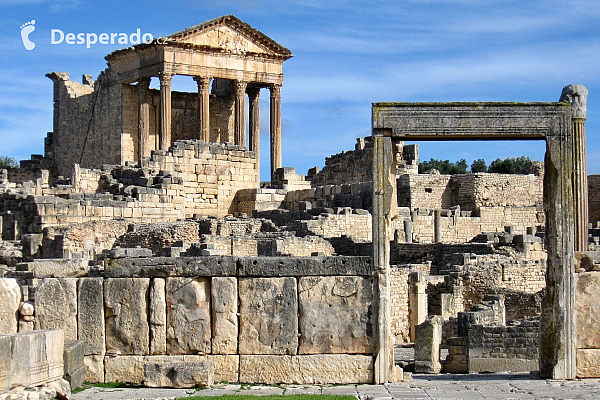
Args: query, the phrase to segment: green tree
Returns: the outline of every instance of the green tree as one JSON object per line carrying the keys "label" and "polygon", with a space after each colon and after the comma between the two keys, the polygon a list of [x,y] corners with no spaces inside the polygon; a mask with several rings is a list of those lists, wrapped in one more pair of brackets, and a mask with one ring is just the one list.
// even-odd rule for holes
{"label": "green tree", "polygon": [[471,172],[474,173],[483,172],[487,172],[488,169],[486,163],[484,159],[475,159],[471,165]]}
{"label": "green tree", "polygon": [[531,170],[532,164],[533,164],[529,157],[522,156],[517,158],[507,158],[503,160],[499,159],[499,158],[493,161],[488,168],[488,172],[493,173],[516,174],[524,174]]}
{"label": "green tree", "polygon": [[419,163],[419,173],[424,173],[429,171],[433,169],[437,169],[441,174],[466,174],[468,166],[466,160],[462,159],[453,163],[448,160],[439,160],[431,158],[429,161],[424,161]]}
{"label": "green tree", "polygon": [[4,156],[0,156],[0,169],[9,168],[15,168],[19,166],[18,162],[13,158],[11,157]]}

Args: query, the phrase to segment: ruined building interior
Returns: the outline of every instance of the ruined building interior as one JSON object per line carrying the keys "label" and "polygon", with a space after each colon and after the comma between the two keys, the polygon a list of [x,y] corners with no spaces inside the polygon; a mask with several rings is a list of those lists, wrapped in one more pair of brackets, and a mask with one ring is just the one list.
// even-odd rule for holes
{"label": "ruined building interior", "polygon": [[[283,62],[293,56],[289,50],[231,15],[194,26],[154,42],[116,51],[107,56],[108,67],[94,80],[86,74],[81,83],[71,81],[68,73],[48,73],[54,85],[54,123],[45,140],[45,154],[21,162],[21,168],[0,170],[0,394],[20,386],[36,386],[65,378],[73,388],[84,382],[124,382],[154,386],[177,386],[176,375],[183,364],[197,371],[193,386],[222,381],[252,383],[380,383],[407,380],[411,373],[469,373],[537,370],[543,376],[561,379],[600,377],[600,304],[596,295],[600,287],[600,175],[587,176],[585,165],[585,103],[588,90],[578,85],[567,86],[558,103],[535,103],[537,115],[527,114],[532,105],[434,103],[409,106],[373,104],[373,136],[357,139],[355,149],[327,157],[324,168],[311,168],[305,177],[281,163],[281,91]],[[406,143],[437,133],[432,110],[454,116],[461,106],[494,114],[495,127],[481,126],[479,136],[492,132],[504,140],[520,136],[548,141],[548,158],[528,175],[477,173],[455,175],[419,174],[419,145]],[[259,95],[264,87],[270,95],[270,177],[259,177]],[[190,76],[198,83],[198,93],[171,92],[172,75]],[[542,129],[560,120],[560,141]],[[571,153],[553,159],[558,142]],[[31,348],[53,347],[40,359]],[[160,90],[149,89],[150,79],[159,79]],[[559,299],[573,302],[559,312]],[[455,125],[455,135],[472,132]]]}

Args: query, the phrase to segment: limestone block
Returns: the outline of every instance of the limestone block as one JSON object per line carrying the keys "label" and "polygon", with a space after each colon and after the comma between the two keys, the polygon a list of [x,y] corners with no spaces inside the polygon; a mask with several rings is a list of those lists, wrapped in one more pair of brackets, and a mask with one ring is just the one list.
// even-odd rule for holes
{"label": "limestone block", "polygon": [[84,362],[85,342],[79,341],[66,340],[64,343],[63,361],[64,365],[64,377],[69,383],[72,389],[81,386],[84,380],[84,373],[85,369]]}
{"label": "limestone block", "polygon": [[209,287],[209,279],[201,278],[187,278],[173,277],[166,280],[167,328],[167,354],[208,354],[211,350],[211,333]]}
{"label": "limestone block", "polygon": [[51,330],[60,329],[64,331],[64,337],[68,340],[77,340],[77,296],[76,283],[77,279],[73,278],[46,278],[41,281],[36,290],[35,299],[35,330]]}
{"label": "limestone block", "polygon": [[105,356],[104,360],[105,382],[119,382],[137,384],[141,384],[143,381],[143,375],[144,357],[140,356]]}
{"label": "limestone block", "polygon": [[35,334],[39,332],[43,333],[45,345],[45,357],[47,362],[48,374],[48,382],[62,378],[64,373],[64,363],[63,359],[64,353],[64,341],[65,343],[64,332],[61,330],[48,330],[46,331],[37,331],[27,333],[29,334]]}
{"label": "limestone block", "polygon": [[103,283],[103,278],[80,278],[78,281],[78,322],[78,339],[85,343],[85,355],[92,355],[97,354],[102,356],[105,352],[105,329]]}
{"label": "limestone block", "polygon": [[370,257],[340,256],[333,257],[245,257],[239,259],[239,276],[311,276],[334,275],[356,275],[369,276],[373,274],[373,269]]}
{"label": "limestone block", "polygon": [[8,335],[0,335],[0,393],[4,393],[10,389],[10,371],[12,348],[11,341],[11,337]]}
{"label": "limestone block", "polygon": [[576,357],[576,374],[577,378],[600,378],[600,349],[578,349]]}
{"label": "limestone block", "polygon": [[148,354],[149,348],[149,330],[147,312],[147,301],[149,286],[149,278],[113,278],[105,280],[104,287],[106,338],[106,350],[122,354]]}
{"label": "limestone block", "polygon": [[162,363],[146,363],[144,367],[144,386],[151,387],[160,387],[189,388],[199,386],[204,387],[208,387],[212,386],[214,377],[214,367],[212,362],[208,360],[196,362]]}
{"label": "limestone block", "polygon": [[214,277],[211,281],[212,311],[212,326],[213,330],[212,335],[212,354],[234,354],[237,352],[238,340],[238,326],[237,307],[238,303],[237,280],[235,277]]}
{"label": "limestone block", "polygon": [[240,311],[240,337],[244,339],[239,343],[239,354],[282,354],[295,355],[297,351],[298,339],[298,321],[297,317],[298,307],[296,278],[240,278],[239,283]]}
{"label": "limestone block", "polygon": [[85,368],[84,375],[84,381],[91,383],[104,383],[104,355],[90,355],[88,356],[84,356],[84,364]]}
{"label": "limestone block", "polygon": [[337,277],[304,277],[299,279],[299,322],[301,335],[299,354],[355,353],[372,353],[374,349],[374,333],[376,322],[376,312],[373,308],[373,278],[335,276]]}
{"label": "limestone block", "polygon": [[75,258],[73,259],[37,259],[33,260],[33,269],[34,277],[39,278],[58,278],[81,277],[86,275],[89,270],[89,263],[88,259],[80,258]]}
{"label": "limestone block", "polygon": [[166,354],[166,305],[165,284],[165,280],[160,278],[155,278],[151,280],[150,293],[149,315],[150,329],[150,355]]}
{"label": "limestone block", "polygon": [[240,382],[251,383],[277,384],[281,383],[296,384],[340,384],[373,383],[373,357],[365,355],[339,355],[310,355],[288,356],[258,355],[240,355]]}
{"label": "limestone block", "polygon": [[416,332],[414,349],[415,355],[415,372],[420,373],[439,373],[441,370],[441,365],[439,359],[440,347],[442,335],[442,327],[443,321],[440,315],[435,315],[430,317],[424,322],[416,327]]}
{"label": "limestone block", "polygon": [[33,331],[35,326],[34,323],[34,321],[27,321],[23,319],[20,319],[19,322],[18,327],[19,325],[18,331],[21,332],[26,332]]}
{"label": "limestone block", "polygon": [[577,311],[577,324],[576,328],[577,334],[577,346],[580,348],[593,349],[600,349],[600,302],[598,298],[598,293],[600,293],[600,272],[587,272],[577,274],[577,283],[575,299]]}
{"label": "limestone block", "polygon": [[186,277],[231,276],[235,276],[237,272],[237,257],[229,256],[213,256],[209,257],[158,257],[136,258],[124,258],[112,260],[106,267],[105,273],[107,277],[157,277],[180,276]]}
{"label": "limestone block", "polygon": [[5,334],[16,333],[18,328],[18,311],[21,298],[21,291],[16,279],[12,278],[0,278],[0,334]]}

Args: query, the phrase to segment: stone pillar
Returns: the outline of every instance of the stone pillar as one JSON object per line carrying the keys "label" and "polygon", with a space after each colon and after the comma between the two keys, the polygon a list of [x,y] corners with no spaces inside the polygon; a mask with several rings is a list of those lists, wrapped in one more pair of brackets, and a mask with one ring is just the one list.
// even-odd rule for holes
{"label": "stone pillar", "polygon": [[441,315],[435,315],[430,317],[424,322],[416,327],[416,335],[414,344],[415,373],[431,373],[436,374],[441,372],[442,367],[440,361],[440,348],[442,336],[442,328],[443,320]]}
{"label": "stone pillar", "polygon": [[138,130],[138,161],[141,161],[141,158],[150,156],[149,139],[149,124],[150,126],[149,117],[150,113],[149,108],[149,87],[151,79],[150,77],[143,77],[138,80],[137,89],[138,87],[138,113],[139,117]]}
{"label": "stone pillar", "polygon": [[198,113],[199,139],[205,142],[210,142],[210,116],[209,118],[210,95],[209,91],[210,87],[211,78],[207,77],[194,77],[193,79],[197,82],[199,99],[198,104]]}
{"label": "stone pillar", "polygon": [[158,74],[160,82],[160,137],[159,141],[160,145],[160,149],[165,151],[169,149],[171,142],[171,82],[173,74],[168,72],[159,72]]}
{"label": "stone pillar", "polygon": [[247,82],[241,81],[235,81],[235,115],[234,144],[242,146],[246,146],[246,124],[245,103],[245,99],[247,84]]}
{"label": "stone pillar", "polygon": [[281,145],[281,84],[274,84],[269,86],[270,94],[270,134],[271,178],[272,180],[275,171],[282,166]]}
{"label": "stone pillar", "polygon": [[248,90],[249,100],[249,141],[249,150],[256,152],[256,175],[257,187],[260,186],[260,133],[259,110],[259,105],[260,87],[254,87]]}
{"label": "stone pillar", "polygon": [[412,243],[412,236],[413,224],[411,219],[404,219],[403,223],[404,225],[405,244],[406,243]]}
{"label": "stone pillar", "polygon": [[417,326],[426,320],[428,313],[428,306],[426,290],[427,285],[422,272],[417,271],[409,273],[409,320],[410,338],[415,342],[416,330],[416,326]]}
{"label": "stone pillar", "polygon": [[436,209],[435,211],[434,209],[434,243],[438,243],[442,242],[442,237],[441,216],[441,211],[440,209]]}
{"label": "stone pillar", "polygon": [[588,91],[583,85],[569,85],[564,87],[559,101],[571,103],[571,109],[573,129],[573,161],[576,166],[573,171],[573,190],[575,217],[575,251],[588,251],[588,194],[587,171],[586,144],[585,126],[586,116],[586,106]]}
{"label": "stone pillar", "polygon": [[390,267],[389,263],[391,228],[391,221],[397,213],[397,208],[395,192],[396,181],[395,174],[396,169],[395,160],[395,152],[392,152],[392,142],[390,137],[385,137],[379,132],[374,131],[373,168],[373,214],[372,218],[373,256],[373,265],[376,272],[378,284],[378,311],[377,346],[375,356],[375,383],[380,384],[389,382],[393,380],[393,369],[394,365],[393,350],[393,341],[391,331],[390,288]]}

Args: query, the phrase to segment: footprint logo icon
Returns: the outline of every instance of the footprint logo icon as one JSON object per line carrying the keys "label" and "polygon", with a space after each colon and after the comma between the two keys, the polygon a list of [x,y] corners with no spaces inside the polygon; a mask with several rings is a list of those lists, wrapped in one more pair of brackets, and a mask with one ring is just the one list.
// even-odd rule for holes
{"label": "footprint logo icon", "polygon": [[32,42],[29,38],[29,34],[33,32],[35,29],[35,20],[31,20],[31,21],[24,24],[20,27],[21,31],[21,35],[24,47],[28,50],[33,50],[35,47],[35,43]]}

